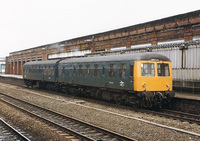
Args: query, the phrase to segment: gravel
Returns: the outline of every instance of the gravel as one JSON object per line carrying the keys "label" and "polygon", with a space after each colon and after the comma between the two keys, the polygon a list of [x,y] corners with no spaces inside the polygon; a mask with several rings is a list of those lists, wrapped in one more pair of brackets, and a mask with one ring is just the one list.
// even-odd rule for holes
{"label": "gravel", "polygon": [[[0,91],[30,102],[49,108],[69,116],[71,116],[82,120],[102,127],[136,139],[141,140],[182,140],[180,141],[189,140],[199,140],[199,138],[194,136],[167,129],[135,120],[127,118],[106,112],[102,111],[104,110],[124,115],[149,121],[164,125],[182,129],[187,130],[193,132],[200,133],[200,126],[196,124],[191,124],[187,122],[183,122],[163,117],[156,116],[143,113],[137,112],[130,108],[131,107],[120,106],[106,102],[99,101],[81,98],[70,96],[58,95],[52,92],[43,92],[35,90],[17,87],[2,83],[1,82]],[[94,109],[96,108],[101,109],[101,110]]]}
{"label": "gravel", "polygon": [[11,124],[25,131],[32,136],[31,140],[36,141],[41,140],[45,141],[46,140],[64,140],[64,138],[60,136],[54,131],[50,130],[53,128],[51,126],[51,128],[46,124],[33,118],[28,115],[24,114],[23,112],[19,111],[14,108],[9,106],[6,104],[2,102],[0,102],[0,111],[2,118],[3,116],[5,120]]}

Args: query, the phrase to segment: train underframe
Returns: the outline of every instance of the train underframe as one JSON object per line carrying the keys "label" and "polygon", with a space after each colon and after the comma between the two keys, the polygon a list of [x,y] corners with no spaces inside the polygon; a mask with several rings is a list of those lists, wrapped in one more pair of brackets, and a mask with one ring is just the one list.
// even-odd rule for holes
{"label": "train underframe", "polygon": [[98,99],[103,100],[114,102],[118,104],[131,104],[138,107],[143,108],[162,108],[163,106],[171,108],[171,100],[174,96],[176,94],[172,91],[143,91],[139,92],[131,91],[119,90],[104,88],[91,87],[87,86],[76,85],[61,83],[47,82],[39,81],[25,80],[25,84],[29,87],[31,87],[35,86],[39,88],[57,91],[64,92],[64,93],[79,96],[90,97]]}

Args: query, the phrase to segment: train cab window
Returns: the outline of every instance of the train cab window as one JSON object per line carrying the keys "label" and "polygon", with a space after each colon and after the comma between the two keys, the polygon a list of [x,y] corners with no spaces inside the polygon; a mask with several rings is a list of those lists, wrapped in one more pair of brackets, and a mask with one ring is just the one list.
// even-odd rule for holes
{"label": "train cab window", "polygon": [[90,65],[86,65],[86,76],[90,76],[90,74],[91,70]]}
{"label": "train cab window", "polygon": [[157,64],[157,68],[158,76],[170,76],[169,69],[169,64],[161,63],[163,64]]}
{"label": "train cab window", "polygon": [[78,76],[82,76],[83,70],[82,69],[82,65],[79,65],[78,72]]}
{"label": "train cab window", "polygon": [[126,77],[126,64],[119,64],[118,68],[119,66],[119,70],[118,77],[121,78],[125,79]]}
{"label": "train cab window", "polygon": [[96,63],[93,67],[93,75],[94,77],[98,77],[99,75],[99,65],[97,64]]}
{"label": "train cab window", "polygon": [[147,77],[151,76],[155,76],[155,67],[153,63],[142,63],[141,66],[141,75],[143,76],[147,76]]}
{"label": "train cab window", "polygon": [[109,67],[108,72],[110,73],[108,74],[110,78],[113,78],[115,75],[115,71],[116,65],[114,64],[110,64]]}

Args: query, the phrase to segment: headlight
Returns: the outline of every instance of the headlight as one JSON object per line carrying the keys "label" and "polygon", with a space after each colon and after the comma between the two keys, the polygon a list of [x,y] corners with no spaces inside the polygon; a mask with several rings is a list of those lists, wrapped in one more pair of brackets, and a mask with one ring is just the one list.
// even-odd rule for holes
{"label": "headlight", "polygon": [[144,82],[142,85],[145,89],[146,85]]}
{"label": "headlight", "polygon": [[166,86],[169,87],[169,84],[167,82]]}

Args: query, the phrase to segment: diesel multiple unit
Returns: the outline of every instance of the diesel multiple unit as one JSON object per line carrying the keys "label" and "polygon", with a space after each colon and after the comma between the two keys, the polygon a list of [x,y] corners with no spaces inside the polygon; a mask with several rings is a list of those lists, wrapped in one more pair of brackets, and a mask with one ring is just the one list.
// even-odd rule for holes
{"label": "diesel multiple unit", "polygon": [[166,57],[162,55],[155,53],[149,52],[145,53],[128,54],[118,55],[103,56],[93,57],[69,58],[61,60],[35,61],[24,64],[23,71],[23,78],[27,86],[37,86],[41,88],[46,88],[50,89],[66,91],[67,93],[71,93],[75,95],[80,95],[93,97],[106,100],[113,101],[117,103],[124,103],[139,104],[140,107],[161,107],[165,104],[170,104],[170,100],[174,97],[174,93],[172,90],[172,74],[171,61]]}

